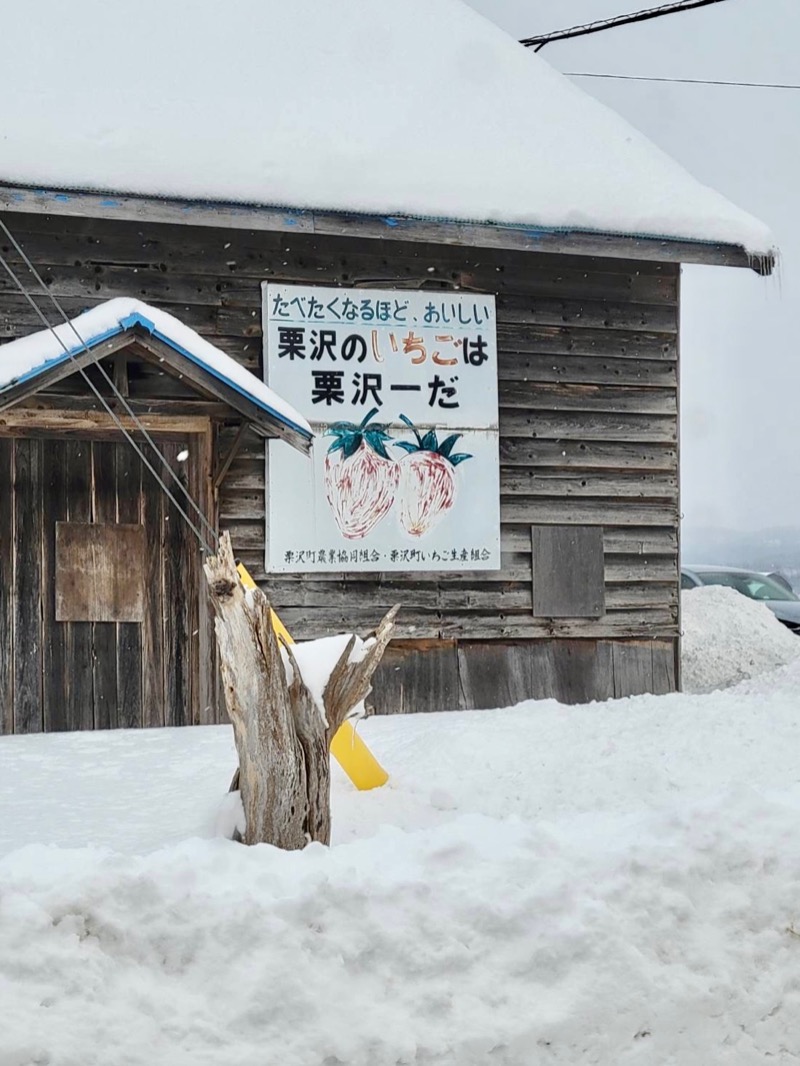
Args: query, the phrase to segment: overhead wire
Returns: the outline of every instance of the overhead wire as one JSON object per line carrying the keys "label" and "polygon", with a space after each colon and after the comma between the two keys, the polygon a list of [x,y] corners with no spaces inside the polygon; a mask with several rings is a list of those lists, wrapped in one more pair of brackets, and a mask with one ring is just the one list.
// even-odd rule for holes
{"label": "overhead wire", "polygon": [[546,45],[555,41],[593,34],[616,28],[690,10],[725,2],[727,0],[679,0],[675,2],[618,16],[526,38],[519,40],[524,47],[532,47],[537,53]]}
{"label": "overhead wire", "polygon": [[581,72],[564,72],[565,76],[572,77],[593,78],[664,83],[693,84],[736,87],[761,88],[791,90],[800,90],[800,84],[753,82],[726,80],[647,76],[620,75],[616,74]]}
{"label": "overhead wire", "polygon": [[[44,314],[12,267],[0,252],[0,264],[46,328],[51,332],[67,356],[76,364],[76,368],[148,470],[152,473],[160,487],[194,534],[203,550],[212,555],[213,550],[198,527],[191,519],[122,421],[86,371],[77,361],[74,351],[67,346],[57,331]],[[187,498],[202,517],[213,534],[212,539],[215,543],[219,538],[180,479],[175,475],[177,481]],[[167,461],[152,442],[151,445],[161,461],[174,475]],[[89,348],[75,330],[81,345],[80,351],[89,352]]]}
{"label": "overhead wire", "polygon": [[[100,374],[109,386],[116,400],[122,404],[128,416],[149,445],[155,452],[164,468],[178,487],[210,534],[214,543],[219,539],[218,534],[192,496],[189,490],[158,449],[154,440],[147,431],[147,428],[135,412],[104,367],[98,361],[96,365]],[[79,351],[87,351],[86,344],[80,335],[74,322],[70,319],[37,270],[26,252],[0,217],[0,228],[11,242],[21,258],[65,323],[75,335],[80,347]],[[50,323],[39,314],[39,318],[51,329]],[[89,378],[83,372],[83,376],[89,383]]]}

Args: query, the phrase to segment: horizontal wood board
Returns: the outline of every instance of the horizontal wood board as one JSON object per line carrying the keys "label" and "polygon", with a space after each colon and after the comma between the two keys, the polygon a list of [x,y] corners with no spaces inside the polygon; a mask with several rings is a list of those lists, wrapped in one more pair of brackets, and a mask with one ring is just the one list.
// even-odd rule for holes
{"label": "horizontal wood board", "polygon": [[[237,554],[266,589],[298,638],[318,636],[337,628],[371,628],[387,605],[401,602],[400,637],[453,640],[672,638],[678,633],[678,444],[677,421],[679,267],[675,263],[546,254],[302,233],[285,233],[17,214],[8,222],[69,314],[115,296],[135,296],[170,311],[254,372],[261,374],[260,282],[266,280],[312,284],[379,286],[494,293],[497,299],[500,385],[502,570],[492,573],[285,577],[270,580],[264,571],[264,442],[248,431],[219,491],[220,526],[231,530]],[[603,529],[606,614],[600,619],[540,619],[532,616],[531,525],[583,524]],[[130,379],[131,397],[141,406],[192,402],[155,368],[138,368]],[[0,339],[21,336],[40,327],[27,306],[0,278]],[[214,464],[221,466],[239,427],[221,424]]]}
{"label": "horizontal wood board", "polygon": [[753,255],[740,245],[649,236],[627,236],[590,230],[551,230],[517,224],[497,224],[441,219],[326,211],[318,209],[195,201],[138,195],[114,195],[98,192],[1,185],[0,206],[4,210],[48,217],[107,219],[192,226],[210,225],[231,230],[253,230],[279,235],[300,233],[358,238],[381,242],[399,238],[419,244],[453,245],[476,248],[495,248],[561,255],[574,254],[679,263],[696,263],[748,267],[760,274],[770,274],[775,267],[775,252]]}

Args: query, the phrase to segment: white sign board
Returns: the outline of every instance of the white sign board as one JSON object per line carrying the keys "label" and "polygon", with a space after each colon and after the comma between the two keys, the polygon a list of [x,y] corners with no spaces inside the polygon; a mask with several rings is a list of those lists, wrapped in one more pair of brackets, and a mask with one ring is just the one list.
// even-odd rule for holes
{"label": "white sign board", "polygon": [[499,473],[496,324],[494,296],[423,292],[308,287],[268,284],[263,285],[264,361],[266,382],[309,420],[316,435],[311,460],[278,441],[267,442],[267,572],[492,570],[500,568]]}

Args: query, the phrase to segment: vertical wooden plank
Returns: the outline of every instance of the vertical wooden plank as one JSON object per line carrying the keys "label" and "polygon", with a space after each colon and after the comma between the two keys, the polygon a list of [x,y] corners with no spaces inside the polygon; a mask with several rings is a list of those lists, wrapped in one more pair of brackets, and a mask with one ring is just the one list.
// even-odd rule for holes
{"label": "vertical wooden plank", "polygon": [[[191,696],[190,683],[190,665],[188,651],[190,637],[185,565],[186,547],[184,520],[172,502],[165,496],[163,504],[163,530],[164,664],[165,724],[169,726],[181,726],[191,722],[190,709]],[[179,476],[185,477],[185,466],[176,460],[183,446],[166,440],[161,447],[162,454]]]}
{"label": "vertical wooden plank", "polygon": [[653,663],[651,642],[618,641],[613,643],[614,696],[617,698],[653,692]]}
{"label": "vertical wooden plank", "polygon": [[[217,719],[220,723],[229,724],[230,720],[228,713],[219,655],[215,642],[215,691],[216,697]],[[216,488],[212,492],[212,502],[211,506],[215,522],[215,528],[220,529],[220,517],[224,488],[224,482],[221,490]],[[220,430],[215,439],[215,464],[219,457],[220,448],[229,447],[230,441],[224,442],[225,430]],[[264,441],[259,441],[259,467],[265,473],[264,487],[266,496],[269,486],[266,480],[267,474],[264,459]],[[265,526],[262,524],[257,548],[260,564],[263,569]],[[231,531],[232,542],[236,542],[236,532]],[[375,703],[375,697],[371,695],[370,699]]]}
{"label": "vertical wooden plank", "polygon": [[42,685],[43,678],[41,580],[42,527],[41,442],[28,439],[20,439],[16,441],[14,478],[15,508],[14,522],[15,554],[13,618],[14,632],[14,731],[18,733],[40,732],[43,728]]}
{"label": "vertical wooden plank", "polygon": [[[188,678],[188,701],[186,713],[187,724],[197,725],[201,723],[200,693],[200,613],[201,544],[182,517],[180,523],[183,545],[182,549],[187,621],[187,639],[186,658]],[[181,463],[184,482],[187,486],[194,501],[200,505],[198,496],[200,485],[200,465],[203,461],[201,442],[196,434],[187,439],[189,456]],[[202,531],[200,520],[182,493],[178,498],[182,508],[190,515],[194,524]]]}
{"label": "vertical wooden plank", "polygon": [[[197,583],[197,638],[193,642],[197,649],[197,687],[196,704],[198,716],[197,721],[201,724],[210,724],[220,720],[216,704],[216,686],[217,656],[213,625],[213,610],[202,564],[204,556],[198,555],[194,579]],[[197,458],[192,468],[192,492],[213,528],[217,528],[213,505],[212,473],[213,469],[213,437],[210,428],[208,433],[198,436],[196,448]],[[195,542],[194,552],[199,554],[199,547]],[[207,541],[211,536],[205,530]]]}
{"label": "vertical wooden plank", "polygon": [[555,698],[566,704],[578,704],[609,699],[615,695],[611,644],[602,641],[582,640],[554,640],[553,645],[553,655],[555,679]]}
{"label": "vertical wooden plank", "polygon": [[[117,717],[119,728],[134,728],[143,726],[142,689],[142,625],[137,622],[117,623]],[[114,445],[116,457],[117,518],[120,523],[140,523],[142,519],[142,464],[140,458],[129,443],[125,441]]]}
{"label": "vertical wooden plank", "polygon": [[653,678],[652,683],[652,693],[660,695],[677,691],[676,665],[677,659],[677,640],[666,642],[654,641],[651,645]]}
{"label": "vertical wooden plank", "polygon": [[537,700],[556,698],[556,675],[553,648],[553,641],[538,639],[530,642],[531,698]]}
{"label": "vertical wooden plank", "polygon": [[426,642],[399,642],[390,644],[379,667],[374,676],[373,691],[367,702],[371,704],[376,714],[419,713],[459,709],[461,698],[458,670],[458,656],[456,642],[430,641]]}
{"label": "vertical wooden plank", "polygon": [[[678,515],[682,515],[683,511],[681,486],[682,480],[680,476],[682,447],[682,391],[681,324],[683,267],[676,269],[676,295],[675,300],[676,322],[676,387],[675,391],[676,401],[676,471],[678,475],[678,496],[676,502]],[[676,579],[678,591],[677,608],[677,632],[673,641],[672,678],[673,688],[669,691],[682,691],[682,671],[681,644],[683,631],[681,585],[682,543],[682,523],[679,519],[675,524],[675,533],[677,545],[677,570]],[[654,688],[656,684],[656,666],[654,660]]]}
{"label": "vertical wooden plank", "polygon": [[[94,667],[93,626],[91,622],[62,622],[66,627],[65,643],[67,662],[67,701],[64,728],[70,730],[92,729],[94,723],[93,671]],[[70,522],[89,522],[91,518],[92,470],[92,449],[90,441],[68,440],[63,444],[63,460],[65,469],[67,504],[67,517]]]}
{"label": "vertical wooden plank", "polygon": [[[116,728],[119,724],[117,692],[117,625],[113,622],[93,622],[93,693],[94,725],[96,729]],[[116,523],[117,517],[115,444],[107,441],[95,441],[92,445],[93,480],[92,485],[92,519],[96,524]]]}
{"label": "vertical wooden plank", "polygon": [[0,439],[0,513],[0,735],[12,733],[14,729],[13,683],[14,679],[14,637],[13,614],[14,564],[14,439]]}
{"label": "vertical wooden plank", "polygon": [[68,678],[69,668],[66,643],[67,633],[65,624],[56,620],[56,523],[66,520],[68,512],[67,495],[67,482],[62,451],[46,440],[43,444],[42,467],[43,488],[42,494],[43,551],[42,556],[43,644],[43,706],[44,728],[45,732],[62,731],[69,728],[66,714],[68,702]]}
{"label": "vertical wooden plank", "polygon": [[[144,621],[142,625],[142,726],[165,726],[164,657],[163,545],[162,538],[164,497],[161,489],[152,473],[144,467],[142,473],[142,519],[145,527],[146,549],[146,597]],[[152,448],[144,443],[143,449],[152,465],[159,470],[159,463]]]}
{"label": "vertical wooden plank", "polygon": [[460,642],[458,648],[458,661],[462,709],[481,709],[511,706],[531,698],[532,689],[531,668],[532,661],[530,646],[525,643]]}

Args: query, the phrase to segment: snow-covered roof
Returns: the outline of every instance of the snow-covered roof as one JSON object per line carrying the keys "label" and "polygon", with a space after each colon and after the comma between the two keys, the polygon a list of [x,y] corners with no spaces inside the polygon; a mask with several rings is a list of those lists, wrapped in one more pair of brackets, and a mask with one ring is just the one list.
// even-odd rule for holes
{"label": "snow-covered roof", "polygon": [[757,256],[770,253],[774,242],[767,227],[694,178],[632,127],[460,0],[191,0],[137,0],[135,11],[100,0],[41,0],[36,4],[13,4],[3,19],[3,80],[14,91],[0,114],[0,181],[22,185],[385,215],[401,215],[736,244]]}
{"label": "snow-covered roof", "polygon": [[40,376],[50,369],[69,360],[87,348],[91,349],[114,337],[138,327],[203,369],[208,375],[251,403],[271,419],[311,440],[313,433],[306,419],[258,378],[172,315],[135,299],[117,298],[104,303],[51,330],[47,329],[0,345],[0,400],[8,389]]}

